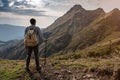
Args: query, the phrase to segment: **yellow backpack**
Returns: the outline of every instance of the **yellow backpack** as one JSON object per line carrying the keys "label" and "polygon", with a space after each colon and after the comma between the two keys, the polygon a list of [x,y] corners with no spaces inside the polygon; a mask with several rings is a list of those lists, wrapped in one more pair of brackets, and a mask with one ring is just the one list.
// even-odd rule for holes
{"label": "yellow backpack", "polygon": [[25,35],[24,42],[25,46],[37,46],[38,44],[38,40],[37,35],[35,31],[35,28],[31,29],[30,27],[29,29]]}

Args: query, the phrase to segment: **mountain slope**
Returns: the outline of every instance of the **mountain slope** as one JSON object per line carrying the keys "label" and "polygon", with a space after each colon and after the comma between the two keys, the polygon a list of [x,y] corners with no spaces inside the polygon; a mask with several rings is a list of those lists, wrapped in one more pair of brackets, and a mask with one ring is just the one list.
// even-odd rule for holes
{"label": "mountain slope", "polygon": [[83,9],[80,5],[74,5],[76,6],[72,6],[74,7],[70,9],[66,14],[59,18],[50,26],[46,29],[45,28],[44,34],[48,35],[49,36],[49,40],[52,45],[52,47],[50,46],[53,50],[54,48],[54,51],[49,51],[52,49],[48,49],[49,54],[51,53],[55,53],[65,49],[71,42],[72,38],[74,38],[74,35],[82,30],[86,27],[101,15],[105,14],[105,12],[101,9],[99,8],[95,10],[87,10]]}
{"label": "mountain slope", "polygon": [[115,35],[119,34],[119,30],[120,26],[119,22],[120,20],[120,11],[117,9],[115,9],[110,12],[102,15],[98,18],[93,21],[95,22],[93,22],[88,26],[81,31],[77,33],[76,33],[72,39],[71,43],[69,44],[68,49],[73,49],[73,51],[77,49],[82,49],[86,47],[87,46],[89,46],[93,44],[103,40],[106,39],[108,38],[106,37],[110,37],[112,38],[108,39],[108,41],[116,38],[119,38],[119,36],[111,36],[115,34],[117,34]]}
{"label": "mountain slope", "polygon": [[48,34],[46,33],[48,33],[52,36],[54,36],[62,33],[63,32],[67,32],[72,35],[73,33],[79,31],[84,27],[88,25],[95,19],[99,16],[105,13],[102,9],[99,8],[95,10],[89,10],[91,11],[83,9],[80,5],[76,5],[72,7],[66,14],[59,18],[51,25],[46,29],[45,28],[44,33]]}
{"label": "mountain slope", "polygon": [[[71,41],[73,35],[78,32],[82,30],[82,28],[87,26],[88,25],[98,17],[103,14],[104,14],[104,11],[101,9],[100,8],[96,10],[91,10],[91,11],[83,9],[80,5],[76,5],[72,7],[66,14],[59,18],[51,25],[46,29],[43,31],[44,35],[44,36],[49,37],[48,52],[50,53],[46,55],[49,56],[55,53],[57,53],[62,50],[63,50],[68,46]],[[4,58],[18,59],[19,56],[19,58],[23,58],[25,57],[24,52],[25,54],[24,44],[23,46],[23,42],[22,39],[20,43],[19,41],[19,45],[17,45],[18,43],[15,44],[18,46],[11,46],[10,51],[7,53],[14,53],[11,55],[7,54]],[[43,57],[44,49],[44,43],[43,43],[40,48],[40,53],[43,53],[41,54]],[[3,53],[5,50],[0,54],[5,54]]]}
{"label": "mountain slope", "polygon": [[[15,52],[14,55],[10,53],[16,51],[16,50],[15,46],[16,48],[19,44],[20,42],[21,44],[21,40],[10,40],[12,41],[8,41],[1,45],[0,46],[0,57],[3,58],[8,58],[8,55],[10,57],[15,55]],[[14,47],[15,50],[13,50]]]}
{"label": "mountain slope", "polygon": [[[120,11],[117,9],[112,10],[111,12],[106,13],[102,10],[104,9],[99,8],[95,10],[87,10],[83,9],[80,5],[76,5],[72,7],[66,14],[59,18],[51,25],[47,28],[43,30],[43,35],[48,38],[47,50],[47,54],[45,55],[49,56],[53,55],[57,53],[69,53],[79,51],[86,48],[87,47],[89,47],[101,42],[107,41],[108,42],[110,40],[119,38],[119,31],[120,23],[119,25],[120,19]],[[5,55],[6,56],[2,58],[17,59],[21,59],[25,58],[25,50],[23,42],[23,40],[21,40],[21,41],[10,47],[9,54]],[[39,48],[40,56],[44,56],[44,50],[45,44],[43,43]],[[0,52],[0,54],[5,54],[3,53],[6,50],[2,50],[4,51],[2,52]]]}
{"label": "mountain slope", "polygon": [[2,45],[6,43],[4,41],[0,41],[0,45]]}

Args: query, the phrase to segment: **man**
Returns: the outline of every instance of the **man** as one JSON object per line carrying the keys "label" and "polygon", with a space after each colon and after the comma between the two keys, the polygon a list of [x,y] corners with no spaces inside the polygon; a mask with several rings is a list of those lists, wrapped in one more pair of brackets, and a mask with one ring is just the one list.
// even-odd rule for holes
{"label": "man", "polygon": [[27,27],[25,30],[25,37],[24,41],[26,50],[27,51],[26,64],[26,70],[29,71],[30,58],[31,58],[32,51],[34,51],[35,58],[36,68],[39,72],[41,69],[41,67],[39,65],[38,49],[38,47],[43,41],[41,33],[40,28],[35,26],[36,25],[36,21],[33,17],[32,19],[30,19],[31,26]]}

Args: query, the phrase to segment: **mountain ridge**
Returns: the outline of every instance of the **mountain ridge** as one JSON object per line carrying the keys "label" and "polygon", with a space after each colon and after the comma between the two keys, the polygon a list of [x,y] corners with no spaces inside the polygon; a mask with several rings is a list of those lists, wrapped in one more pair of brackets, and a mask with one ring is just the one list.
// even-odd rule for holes
{"label": "mountain ridge", "polygon": [[[0,40],[3,41],[7,41],[15,39],[22,39],[23,37],[25,27],[12,25],[6,24],[0,24],[0,37],[1,35]],[[9,33],[9,37],[8,35]],[[8,37],[7,38],[7,36],[8,36]]]}
{"label": "mountain ridge", "polygon": [[[43,29],[43,34],[48,40],[47,47],[47,51],[48,52],[44,53],[45,43],[42,43],[39,47],[39,53],[40,59],[39,57],[41,67],[41,71],[40,73],[35,70],[35,66],[34,59],[31,59],[30,70],[30,74],[28,71],[28,73],[24,70],[25,66],[25,61],[26,53],[24,45],[23,39],[18,41],[14,40],[10,41],[4,43],[4,42],[0,41],[4,45],[0,46],[0,63],[1,63],[0,70],[0,78],[3,80],[32,80],[36,79],[37,80],[41,80],[43,77],[43,80],[120,80],[120,49],[120,13],[119,9],[114,9],[106,14],[103,10],[103,9],[99,8],[95,10],[90,10],[78,11],[82,9],[82,6],[78,5],[76,5],[71,9],[74,11],[69,11],[64,15],[57,19],[54,23],[44,30]],[[45,53],[48,58],[44,59]],[[7,58],[7,61],[6,59],[1,59],[2,58]],[[14,60],[8,60],[9,59],[16,59]],[[18,59],[22,59],[23,60],[18,60]]]}
{"label": "mountain ridge", "polygon": [[[48,51],[47,56],[51,56],[55,54],[62,53],[60,54],[75,52],[86,48],[86,46],[91,46],[103,40],[103,42],[105,38],[109,38],[107,37],[113,34],[111,33],[119,29],[119,22],[120,20],[118,16],[120,15],[120,11],[115,9],[108,13],[105,13],[103,9],[99,8],[95,10],[88,10],[82,9],[83,8],[79,5],[75,5],[65,14],[59,18],[52,24],[47,28],[43,30],[43,35],[47,37],[49,41],[48,42]],[[18,59],[18,58],[22,59],[25,58],[25,50],[23,40],[20,40],[22,41],[16,44],[20,44],[16,47],[17,46],[12,46],[11,51],[10,49],[9,54],[12,53],[14,54],[12,55],[6,55],[6,58],[14,59]],[[40,56],[44,56],[44,47],[45,47],[44,43],[39,47],[40,55]],[[84,11],[79,11],[79,8],[81,9]],[[76,12],[72,11],[74,8]],[[111,14],[110,15],[110,16],[107,15]],[[117,16],[115,15],[116,13],[117,15]],[[110,13],[112,12],[113,14]],[[117,25],[117,29],[116,27]],[[73,16],[70,16],[71,15]]]}

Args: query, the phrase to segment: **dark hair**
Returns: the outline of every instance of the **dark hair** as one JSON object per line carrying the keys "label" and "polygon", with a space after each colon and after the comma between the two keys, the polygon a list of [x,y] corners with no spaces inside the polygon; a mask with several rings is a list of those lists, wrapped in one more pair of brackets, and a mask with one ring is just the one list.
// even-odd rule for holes
{"label": "dark hair", "polygon": [[31,25],[35,25],[36,23],[36,19],[32,18],[30,20]]}

